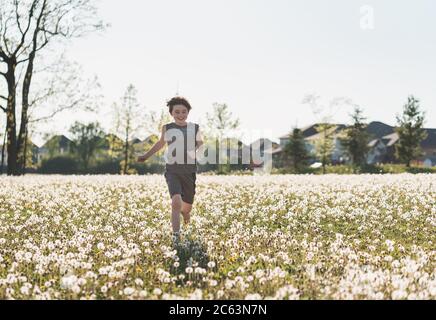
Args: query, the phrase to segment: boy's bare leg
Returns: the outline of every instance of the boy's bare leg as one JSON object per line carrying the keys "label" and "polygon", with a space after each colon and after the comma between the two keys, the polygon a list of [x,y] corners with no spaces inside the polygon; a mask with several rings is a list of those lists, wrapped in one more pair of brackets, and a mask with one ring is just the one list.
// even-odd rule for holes
{"label": "boy's bare leg", "polygon": [[172,198],[172,213],[171,220],[172,224],[173,232],[177,233],[180,232],[180,217],[182,206],[182,202],[181,195],[179,194],[175,194]]}
{"label": "boy's bare leg", "polygon": [[192,210],[192,206],[194,205],[186,203],[182,199],[182,204],[181,213],[183,217],[184,221],[184,225],[189,224],[190,220],[190,213]]}

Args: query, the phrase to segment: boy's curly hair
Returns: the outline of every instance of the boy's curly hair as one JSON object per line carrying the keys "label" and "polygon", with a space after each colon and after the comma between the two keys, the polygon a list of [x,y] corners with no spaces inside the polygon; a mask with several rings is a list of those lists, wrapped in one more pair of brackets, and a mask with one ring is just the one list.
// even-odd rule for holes
{"label": "boy's curly hair", "polygon": [[189,102],[183,97],[178,96],[173,98],[167,102],[167,105],[169,108],[170,115],[171,114],[175,105],[183,105],[188,109],[188,113],[192,108]]}

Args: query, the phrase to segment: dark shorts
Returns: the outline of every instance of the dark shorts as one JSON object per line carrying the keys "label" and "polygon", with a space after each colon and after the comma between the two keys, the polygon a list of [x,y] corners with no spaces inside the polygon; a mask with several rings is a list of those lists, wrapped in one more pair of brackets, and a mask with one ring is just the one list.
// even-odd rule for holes
{"label": "dark shorts", "polygon": [[194,200],[195,191],[196,183],[196,172],[188,173],[181,173],[171,172],[165,171],[164,175],[167,183],[170,195],[172,198],[176,194],[180,194],[184,202],[189,204],[193,204]]}

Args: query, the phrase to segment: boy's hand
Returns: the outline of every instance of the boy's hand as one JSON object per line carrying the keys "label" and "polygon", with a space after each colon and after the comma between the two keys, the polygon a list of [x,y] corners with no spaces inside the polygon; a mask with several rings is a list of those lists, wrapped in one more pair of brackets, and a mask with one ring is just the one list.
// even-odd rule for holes
{"label": "boy's hand", "polygon": [[138,156],[137,159],[138,162],[144,162],[148,159],[144,156]]}

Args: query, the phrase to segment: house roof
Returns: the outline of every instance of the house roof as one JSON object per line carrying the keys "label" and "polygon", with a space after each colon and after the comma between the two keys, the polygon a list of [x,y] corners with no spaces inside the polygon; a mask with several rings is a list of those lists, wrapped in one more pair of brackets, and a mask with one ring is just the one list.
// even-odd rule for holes
{"label": "house roof", "polygon": [[[313,136],[318,134],[318,132],[315,127],[319,125],[319,123],[316,123],[302,128],[301,127],[301,131],[304,138],[312,137]],[[345,128],[346,126],[343,124],[334,124],[338,130],[341,130]],[[280,137],[278,138],[281,139],[289,139],[289,135],[293,133],[291,132],[287,134]]]}
{"label": "house roof", "polygon": [[[384,144],[388,147],[392,146],[399,141],[399,137],[398,133],[394,132],[392,133],[384,136],[380,138],[377,138],[371,141],[368,145],[370,147],[374,147],[377,143],[378,141],[382,140]],[[436,129],[430,129],[426,128],[428,129],[424,129],[427,133],[427,137],[421,143],[421,147],[425,148],[436,149]]]}
{"label": "house roof", "polygon": [[159,136],[155,134],[152,134],[150,135],[143,140],[142,142],[147,143],[153,139],[153,138],[157,139],[155,138],[159,138]]}
{"label": "house roof", "polygon": [[425,129],[427,133],[427,138],[422,141],[421,146],[424,148],[435,148],[436,150],[436,129]]}
{"label": "house roof", "polygon": [[[336,125],[328,130],[328,134],[338,135],[339,134],[341,130],[342,130],[347,126],[340,124]],[[316,132],[315,134],[310,136],[306,137],[306,140],[311,141],[317,140],[322,138],[324,134],[321,132]]]}
{"label": "house roof", "polygon": [[382,138],[383,142],[389,147],[394,145],[399,139],[399,137],[398,133],[394,132],[394,133],[387,135],[383,137]]}
{"label": "house roof", "polygon": [[382,122],[376,121],[372,121],[374,122],[369,123],[367,127],[367,132],[374,138],[381,138],[390,134],[394,133],[394,127],[393,127]]}
{"label": "house roof", "polygon": [[64,135],[56,135],[54,136],[53,136],[45,142],[41,148],[46,148],[48,143],[52,141],[54,139],[59,138],[59,146],[65,148],[69,146],[72,141],[69,139]]}
{"label": "house roof", "polygon": [[135,144],[143,142],[140,140],[141,139],[134,137],[136,138],[133,138],[130,142],[131,144]]}
{"label": "house roof", "polygon": [[121,140],[121,138],[119,138],[116,134],[110,133],[107,134],[103,137],[107,138],[111,137]]}
{"label": "house roof", "polygon": [[264,153],[271,153],[273,155],[279,153],[280,153],[284,150],[280,147],[276,147],[278,148],[273,148],[265,150]]}
{"label": "house roof", "polygon": [[264,147],[265,143],[269,145],[269,144],[273,146],[278,144],[274,142],[267,138],[260,138],[251,143],[249,146],[253,148],[260,148]]}
{"label": "house roof", "polygon": [[368,147],[372,148],[376,146],[379,141],[379,139],[375,139],[373,140],[368,143]]}

